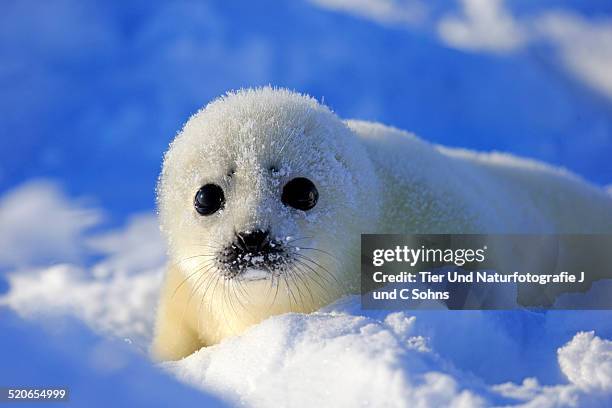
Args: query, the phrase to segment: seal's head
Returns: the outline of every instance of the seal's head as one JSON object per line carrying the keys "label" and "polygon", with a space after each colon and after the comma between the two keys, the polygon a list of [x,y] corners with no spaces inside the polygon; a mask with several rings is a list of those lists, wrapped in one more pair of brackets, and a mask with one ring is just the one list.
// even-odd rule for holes
{"label": "seal's head", "polygon": [[214,101],[190,118],[166,154],[158,188],[158,203],[162,229],[168,241],[171,259],[185,273],[185,278],[202,297],[213,296],[212,291],[241,297],[253,307],[264,303],[276,303],[281,310],[309,311],[340,296],[344,291],[354,289],[359,265],[359,234],[372,230],[378,212],[377,195],[378,186],[369,158],[353,133],[335,114],[312,98],[286,90],[267,87],[230,93]]}

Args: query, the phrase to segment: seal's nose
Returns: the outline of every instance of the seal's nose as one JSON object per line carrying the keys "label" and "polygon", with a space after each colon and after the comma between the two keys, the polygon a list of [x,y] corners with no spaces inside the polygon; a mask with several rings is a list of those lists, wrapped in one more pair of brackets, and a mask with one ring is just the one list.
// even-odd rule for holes
{"label": "seal's nose", "polygon": [[247,231],[236,233],[238,240],[238,245],[248,252],[257,252],[263,249],[268,240],[269,231],[265,230],[254,230],[252,231]]}

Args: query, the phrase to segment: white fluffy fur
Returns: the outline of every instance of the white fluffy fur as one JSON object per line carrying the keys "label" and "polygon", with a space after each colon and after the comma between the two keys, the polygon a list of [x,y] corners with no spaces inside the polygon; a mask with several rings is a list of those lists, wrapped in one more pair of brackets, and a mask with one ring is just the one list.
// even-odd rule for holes
{"label": "white fluffy fur", "polygon": [[[360,233],[575,232],[612,232],[612,200],[610,196],[565,171],[536,162],[496,153],[482,154],[432,145],[408,133],[378,124],[358,121],[343,121],[312,98],[286,90],[266,88],[231,93],[213,102],[190,118],[167,152],[160,178],[158,203],[162,229],[167,238],[171,260],[161,298],[153,351],[158,359],[176,359],[235,334],[271,315],[292,311],[309,312],[357,288]],[[295,274],[281,278],[256,281],[224,280],[214,266],[214,253],[232,240],[235,231],[269,227],[273,237],[292,242],[309,258]],[[313,180],[321,196],[315,208],[305,213],[285,207],[280,199],[283,184],[299,175]],[[198,216],[193,207],[193,197],[200,186],[211,182],[221,185],[227,202],[222,210],[208,217]],[[275,173],[268,170],[272,165],[281,171]]]}

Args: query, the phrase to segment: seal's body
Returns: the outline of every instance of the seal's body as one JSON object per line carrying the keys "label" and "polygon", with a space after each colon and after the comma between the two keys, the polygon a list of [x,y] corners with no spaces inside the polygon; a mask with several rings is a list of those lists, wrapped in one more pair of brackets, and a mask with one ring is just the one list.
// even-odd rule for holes
{"label": "seal's body", "polygon": [[382,214],[377,228],[384,233],[612,233],[612,198],[604,190],[591,185],[566,170],[535,161],[497,152],[483,153],[434,145],[404,131],[375,123],[349,120],[347,124],[365,147],[382,186]]}
{"label": "seal's body", "polygon": [[538,163],[499,154],[482,154],[433,146],[405,132],[378,124],[356,121],[343,121],[311,98],[282,89],[263,88],[232,93],[213,102],[190,119],[167,151],[158,188],[158,204],[162,229],[168,241],[171,261],[161,295],[153,352],[158,359],[177,359],[240,332],[269,316],[291,311],[310,312],[358,288],[360,233],[577,232],[612,231],[612,198],[564,171]]}

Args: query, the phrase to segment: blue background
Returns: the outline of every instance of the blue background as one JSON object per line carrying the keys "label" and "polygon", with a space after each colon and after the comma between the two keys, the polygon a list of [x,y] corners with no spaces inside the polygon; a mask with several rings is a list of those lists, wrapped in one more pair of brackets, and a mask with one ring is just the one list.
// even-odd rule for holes
{"label": "blue background", "polygon": [[[329,11],[305,1],[215,1],[197,2],[30,0],[0,2],[0,195],[29,180],[43,178],[59,181],[70,197],[88,197],[105,212],[105,227],[121,226],[131,214],[155,209],[155,186],[164,150],[190,115],[214,98],[232,89],[272,84],[310,94],[330,106],[340,117],[374,120],[408,130],[435,143],[489,151],[504,151],[565,167],[600,187],[612,183],[612,96],[586,84],[566,69],[551,44],[537,42],[508,53],[474,52],[453,48],[441,41],[430,23],[461,8],[454,2],[425,2],[430,10],[429,20],[417,27],[382,24],[348,13]],[[0,385],[15,381],[26,384],[51,378],[74,385],[74,405],[107,406],[118,401],[126,406],[207,403],[217,405],[218,401],[169,380],[161,373],[144,370],[149,364],[143,356],[125,355],[127,363],[113,379],[77,362],[69,351],[78,350],[85,355],[102,341],[77,322],[66,322],[68,334],[52,334],[33,324],[25,322],[4,308],[0,311]],[[504,3],[517,18],[529,18],[560,7],[589,20],[612,17],[612,3],[608,0],[535,1],[518,0]],[[497,315],[521,344],[552,342],[546,358],[553,358],[557,345],[536,330],[531,317],[515,312]],[[444,346],[471,361],[472,336],[461,336]],[[588,329],[591,322],[579,317],[582,326],[569,328],[565,342],[579,329]],[[0,272],[0,295],[9,289]],[[545,381],[557,381],[562,373],[553,371]],[[607,313],[600,314],[597,321],[608,322]],[[523,376],[516,368],[507,375]],[[609,338],[610,326],[600,334]]]}

